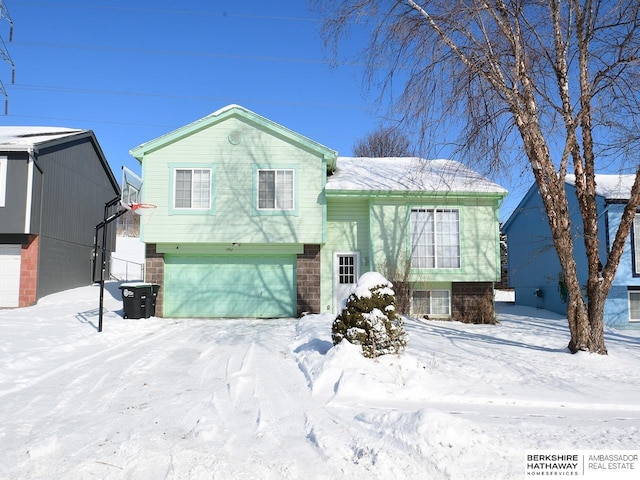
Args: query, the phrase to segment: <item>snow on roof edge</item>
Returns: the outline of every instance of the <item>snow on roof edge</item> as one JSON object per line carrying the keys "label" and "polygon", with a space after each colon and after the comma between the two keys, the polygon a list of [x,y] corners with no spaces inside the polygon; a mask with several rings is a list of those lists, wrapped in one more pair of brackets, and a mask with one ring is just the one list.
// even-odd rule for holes
{"label": "snow on roof edge", "polygon": [[418,157],[338,157],[336,172],[327,179],[327,191],[339,191],[418,192],[485,193],[505,195],[508,193],[506,189],[477,172],[457,161],[445,159],[437,159],[429,160]]}
{"label": "snow on roof edge", "polygon": [[[602,197],[606,200],[622,200],[629,199],[631,191],[635,178],[635,174],[595,174],[596,190],[596,194]],[[567,174],[565,178],[565,182],[575,187],[576,174]]]}
{"label": "snow on roof edge", "polygon": [[23,149],[54,140],[61,139],[70,136],[90,132],[86,129],[79,129],[63,127],[41,126],[0,126],[0,148],[8,149],[17,148]]}

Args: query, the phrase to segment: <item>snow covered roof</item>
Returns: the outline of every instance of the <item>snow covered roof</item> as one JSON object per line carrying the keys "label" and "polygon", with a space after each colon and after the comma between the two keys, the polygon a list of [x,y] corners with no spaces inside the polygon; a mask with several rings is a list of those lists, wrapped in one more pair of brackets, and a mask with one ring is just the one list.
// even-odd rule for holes
{"label": "snow covered roof", "polygon": [[338,157],[335,174],[329,177],[327,183],[327,191],[366,191],[389,192],[437,192],[460,193],[488,193],[506,195],[507,191],[504,188],[458,162],[444,159],[428,160],[416,157],[359,158],[343,157]]}
{"label": "snow covered roof", "polygon": [[[595,178],[596,184],[596,194],[608,200],[628,200],[630,197],[631,189],[635,179],[635,174],[596,174]],[[571,185],[575,186],[575,174],[566,174],[566,182]]]}
{"label": "snow covered roof", "polygon": [[0,126],[0,149],[5,150],[22,150],[46,142],[85,132],[86,130],[73,129],[69,128],[59,127],[27,126]]}

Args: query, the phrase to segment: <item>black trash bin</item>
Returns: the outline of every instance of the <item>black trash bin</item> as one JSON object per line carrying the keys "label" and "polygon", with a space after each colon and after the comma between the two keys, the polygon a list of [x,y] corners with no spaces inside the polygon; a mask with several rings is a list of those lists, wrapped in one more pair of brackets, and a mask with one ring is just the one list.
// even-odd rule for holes
{"label": "black trash bin", "polygon": [[148,318],[155,313],[155,298],[153,294],[154,290],[154,284],[139,282],[133,283],[125,283],[119,286],[122,294],[124,313],[124,318],[135,319]]}
{"label": "black trash bin", "polygon": [[160,284],[151,284],[151,292],[150,301],[146,302],[147,307],[146,311],[147,315],[146,318],[153,316],[155,316],[156,302],[160,287]]}

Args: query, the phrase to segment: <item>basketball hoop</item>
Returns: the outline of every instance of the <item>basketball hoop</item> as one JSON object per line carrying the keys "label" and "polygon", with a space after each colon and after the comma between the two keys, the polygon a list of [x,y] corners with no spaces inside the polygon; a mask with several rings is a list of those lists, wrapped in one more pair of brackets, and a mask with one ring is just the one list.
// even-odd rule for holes
{"label": "basketball hoop", "polygon": [[155,211],[157,207],[155,204],[145,203],[132,203],[130,206],[131,211],[135,213],[140,216],[140,221],[142,224],[146,224]]}

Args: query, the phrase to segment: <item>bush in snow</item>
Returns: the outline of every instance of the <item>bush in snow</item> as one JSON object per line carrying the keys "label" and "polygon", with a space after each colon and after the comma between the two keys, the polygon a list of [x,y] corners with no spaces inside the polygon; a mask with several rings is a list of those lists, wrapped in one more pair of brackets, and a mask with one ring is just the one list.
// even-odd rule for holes
{"label": "bush in snow", "polygon": [[398,354],[403,352],[407,343],[407,335],[404,330],[402,318],[397,314],[395,296],[392,285],[385,277],[375,272],[369,272],[361,276],[355,289],[348,298],[345,306],[332,325],[332,338],[334,346],[344,339],[355,345],[361,345],[362,353],[365,357],[372,358],[387,354]]}

